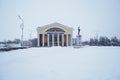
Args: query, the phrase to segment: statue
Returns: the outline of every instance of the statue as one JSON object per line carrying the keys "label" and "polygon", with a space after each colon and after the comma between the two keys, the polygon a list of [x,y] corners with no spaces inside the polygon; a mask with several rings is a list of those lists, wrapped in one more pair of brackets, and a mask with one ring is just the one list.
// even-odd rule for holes
{"label": "statue", "polygon": [[75,39],[76,39],[75,42],[74,48],[80,48],[82,46],[81,41],[80,28],[79,26],[78,29],[78,34]]}
{"label": "statue", "polygon": [[80,35],[80,27],[78,27],[78,35]]}

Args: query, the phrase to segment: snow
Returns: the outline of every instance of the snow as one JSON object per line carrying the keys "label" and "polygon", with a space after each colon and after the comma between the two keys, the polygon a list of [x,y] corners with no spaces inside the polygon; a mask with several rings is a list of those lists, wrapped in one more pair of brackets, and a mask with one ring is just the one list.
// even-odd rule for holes
{"label": "snow", "polygon": [[79,48],[67,47],[51,47],[53,48],[48,47],[38,48],[34,48],[15,50],[7,52],[0,52],[0,80],[120,80],[120,47],[92,47],[88,46],[86,47]]}

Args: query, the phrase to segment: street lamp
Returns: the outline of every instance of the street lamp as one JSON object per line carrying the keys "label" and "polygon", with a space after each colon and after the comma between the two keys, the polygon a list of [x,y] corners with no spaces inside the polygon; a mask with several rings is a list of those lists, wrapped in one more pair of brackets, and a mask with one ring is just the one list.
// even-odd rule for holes
{"label": "street lamp", "polygon": [[24,26],[24,22],[22,18],[20,17],[22,16],[18,16],[18,17],[22,22],[20,25],[21,31],[22,29],[21,40],[21,46],[23,46],[23,34]]}

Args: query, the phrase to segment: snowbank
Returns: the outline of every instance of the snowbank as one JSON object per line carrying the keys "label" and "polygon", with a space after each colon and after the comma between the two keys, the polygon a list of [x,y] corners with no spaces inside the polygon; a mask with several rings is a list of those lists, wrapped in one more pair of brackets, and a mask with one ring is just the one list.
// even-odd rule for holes
{"label": "snowbank", "polygon": [[18,50],[7,52],[0,53],[0,80],[120,80],[120,47],[88,47],[90,46],[77,49],[70,47],[61,47],[43,48],[32,48],[20,50]]}

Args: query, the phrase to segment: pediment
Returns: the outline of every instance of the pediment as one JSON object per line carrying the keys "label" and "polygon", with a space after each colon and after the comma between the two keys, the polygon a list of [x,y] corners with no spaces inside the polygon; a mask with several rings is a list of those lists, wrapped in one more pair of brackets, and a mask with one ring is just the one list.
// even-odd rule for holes
{"label": "pediment", "polygon": [[43,33],[44,33],[48,30],[52,28],[59,28],[65,31],[65,32],[69,32],[72,33],[73,32],[73,28],[67,26],[56,22],[51,24],[50,24],[38,27],[37,30],[38,32]]}

